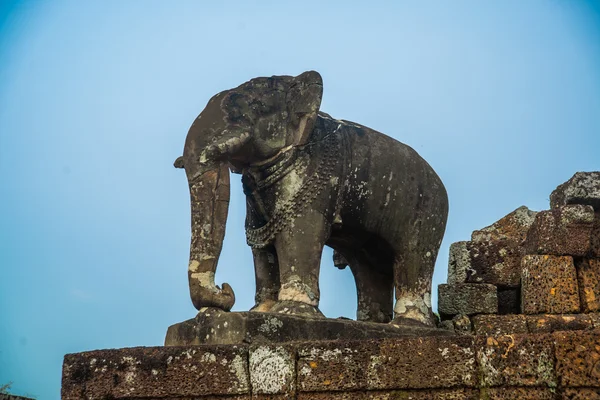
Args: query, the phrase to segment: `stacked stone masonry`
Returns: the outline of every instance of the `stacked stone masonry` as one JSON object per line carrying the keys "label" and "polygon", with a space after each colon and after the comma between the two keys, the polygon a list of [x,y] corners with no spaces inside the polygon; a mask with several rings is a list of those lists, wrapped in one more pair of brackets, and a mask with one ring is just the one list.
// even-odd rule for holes
{"label": "stacked stone masonry", "polygon": [[500,335],[504,334],[543,333],[559,331],[593,329],[599,320],[600,302],[600,172],[578,172],[570,180],[559,186],[550,196],[550,210],[534,212],[523,206],[512,212],[490,226],[473,232],[471,240],[451,244],[450,251],[447,284],[440,285],[438,307],[441,319],[441,326],[458,334]]}
{"label": "stacked stone masonry", "polygon": [[576,174],[550,194],[551,209],[535,213],[522,206],[490,226],[473,232],[470,241],[454,243],[450,248],[448,283],[439,286],[440,327],[449,330],[448,334],[435,336],[325,341],[303,341],[269,344],[254,342],[247,345],[204,345],[136,348],[95,351],[66,355],[63,367],[62,400],[121,399],[171,400],[330,399],[386,400],[401,399],[573,399],[600,400],[600,172]]}
{"label": "stacked stone masonry", "polygon": [[94,351],[67,355],[64,362],[62,400],[100,399],[415,399],[600,399],[600,329],[583,331],[487,336],[444,336],[394,339],[300,343],[282,345],[157,347]]}

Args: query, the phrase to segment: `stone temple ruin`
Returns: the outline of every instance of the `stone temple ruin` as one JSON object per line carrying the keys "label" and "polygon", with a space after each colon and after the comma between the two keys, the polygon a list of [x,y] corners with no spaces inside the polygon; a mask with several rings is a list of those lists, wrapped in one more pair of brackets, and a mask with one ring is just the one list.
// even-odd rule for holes
{"label": "stone temple ruin", "polygon": [[[199,311],[196,317],[169,327],[164,346],[90,351],[66,355],[63,364],[62,399],[188,399],[316,399],[600,399],[600,172],[579,173],[552,192],[550,210],[535,213],[522,206],[490,226],[473,232],[471,240],[452,244],[450,251],[448,283],[439,286],[438,319],[430,312],[431,275],[446,222],[447,200],[444,186],[429,165],[409,147],[359,124],[335,119],[319,111],[322,83],[320,75],[311,70],[296,77],[257,78],[214,97],[190,128],[183,155],[174,164],[186,170],[191,192],[192,236],[188,274],[191,300]],[[247,240],[252,249],[256,274],[256,306],[248,312],[230,312],[236,298],[230,285],[217,286],[213,279],[223,240],[229,196],[229,171],[241,174],[249,209],[246,219]],[[324,244],[336,249],[336,267],[349,265],[355,277],[358,295],[357,321],[325,318],[319,310],[318,262]],[[391,225],[389,229],[378,220],[381,216]],[[402,232],[412,240],[398,239]]]}
{"label": "stone temple ruin", "polygon": [[[448,283],[439,287],[440,332],[445,329],[448,335],[389,337],[374,328],[364,330],[351,340],[318,340],[309,337],[299,341],[285,341],[288,315],[270,316],[267,323],[255,322],[265,335],[251,339],[251,343],[223,345],[192,345],[101,350],[67,355],[64,361],[62,399],[404,399],[600,399],[600,172],[577,174],[551,194],[551,210],[534,213],[523,206],[488,227],[474,232],[470,241],[451,245]],[[192,334],[176,336],[172,326],[166,340],[182,340]],[[279,337],[282,342],[268,342]]]}

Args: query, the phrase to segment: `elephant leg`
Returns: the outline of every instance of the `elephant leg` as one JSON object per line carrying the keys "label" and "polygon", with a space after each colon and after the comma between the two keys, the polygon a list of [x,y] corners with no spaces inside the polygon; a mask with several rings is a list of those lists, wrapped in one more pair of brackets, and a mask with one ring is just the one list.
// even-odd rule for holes
{"label": "elephant leg", "polygon": [[386,273],[364,260],[360,260],[360,256],[356,258],[352,257],[349,261],[350,268],[354,276],[356,285],[358,302],[357,313],[357,320],[360,321],[387,323],[392,320],[393,312],[393,294],[394,284],[392,268],[389,266]]}
{"label": "elephant leg", "polygon": [[254,262],[256,285],[255,306],[249,311],[262,312],[269,312],[277,300],[280,287],[279,270],[277,255],[274,247],[269,247],[264,249],[252,249]]}
{"label": "elephant leg", "polygon": [[394,317],[393,324],[423,324],[429,326],[435,326],[435,320],[431,307],[431,283],[436,259],[443,234],[443,229],[439,229],[443,224],[438,224],[417,223],[413,230],[406,233],[406,237],[410,238],[403,247],[397,249],[394,270],[394,278],[396,303],[394,309]]}
{"label": "elephant leg", "polygon": [[320,295],[318,283],[321,257],[324,245],[329,236],[330,225],[322,214],[317,211],[308,209],[301,217],[295,219],[293,223],[293,229],[285,229],[276,236],[275,245],[278,255],[281,284],[277,304],[270,310],[274,312],[311,316],[324,316],[318,309]]}

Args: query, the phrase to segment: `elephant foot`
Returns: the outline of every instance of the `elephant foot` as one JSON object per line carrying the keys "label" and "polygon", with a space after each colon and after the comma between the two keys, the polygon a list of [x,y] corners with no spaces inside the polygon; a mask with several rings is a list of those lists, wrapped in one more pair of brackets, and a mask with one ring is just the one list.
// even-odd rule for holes
{"label": "elephant foot", "polygon": [[270,310],[273,313],[286,314],[306,317],[317,318],[326,318],[317,307],[304,303],[295,301],[287,300],[276,302]]}
{"label": "elephant foot", "polygon": [[258,303],[250,309],[250,312],[271,312],[271,310],[276,303],[276,301],[274,300],[268,299],[270,300],[264,300],[259,303]]}

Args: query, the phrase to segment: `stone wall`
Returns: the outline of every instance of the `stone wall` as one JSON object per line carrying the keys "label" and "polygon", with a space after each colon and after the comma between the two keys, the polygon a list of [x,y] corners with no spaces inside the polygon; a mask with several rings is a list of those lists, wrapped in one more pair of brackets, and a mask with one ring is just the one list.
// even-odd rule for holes
{"label": "stone wall", "polygon": [[65,400],[96,399],[316,399],[600,399],[600,330],[492,336],[457,336],[370,340],[349,342],[337,341],[283,345],[227,346],[154,347],[94,351],[67,355],[64,362],[62,396]]}
{"label": "stone wall", "polygon": [[600,173],[579,173],[551,194],[551,209],[537,213],[521,207],[489,227],[473,232],[471,240],[453,244],[450,251],[448,283],[439,287],[440,327],[448,329],[448,335],[436,336],[324,341],[309,341],[273,344],[176,346],[102,350],[66,355],[63,367],[62,396],[63,400],[96,399],[213,399],[486,399],[600,399]]}
{"label": "stone wall", "polygon": [[598,326],[600,306],[600,172],[576,173],[571,179],[558,187],[550,196],[550,210],[534,212],[524,207],[519,208],[490,226],[473,232],[470,241],[453,243],[450,248],[448,283],[440,285],[438,310],[444,327],[459,334],[495,335],[525,333],[546,333],[565,330],[585,330]]}

